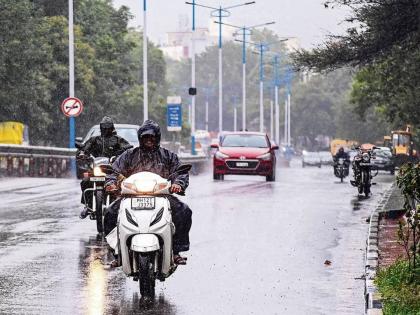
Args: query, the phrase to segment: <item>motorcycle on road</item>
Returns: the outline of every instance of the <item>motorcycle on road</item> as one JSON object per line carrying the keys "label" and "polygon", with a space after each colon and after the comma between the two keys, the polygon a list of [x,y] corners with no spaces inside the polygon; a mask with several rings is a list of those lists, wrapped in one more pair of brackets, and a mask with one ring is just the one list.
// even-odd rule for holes
{"label": "motorcycle on road", "polygon": [[373,164],[371,163],[371,159],[375,157],[371,149],[370,151],[364,152],[360,151],[358,155],[355,156],[353,163],[354,180],[350,182],[354,186],[358,188],[359,195],[364,194],[367,198],[371,192],[370,188],[374,183],[370,180],[378,174],[377,169],[375,175],[372,175]]}
{"label": "motorcycle on road", "polygon": [[349,168],[348,164],[344,158],[339,158],[338,161],[335,162],[334,167],[334,173],[336,177],[340,178],[341,184],[343,181],[343,179],[349,175]]}
{"label": "motorcycle on road", "polygon": [[[106,193],[104,189],[105,179],[106,174],[103,169],[106,167],[110,167],[110,159],[106,157],[96,157],[90,156],[89,158],[91,161],[89,171],[84,173],[84,178],[92,183],[92,188],[88,188],[83,191],[84,202],[89,211],[89,218],[96,221],[96,225],[98,233],[104,233],[104,207],[109,206],[110,202],[110,195]],[[86,194],[92,194],[92,203],[88,205]]]}
{"label": "motorcycle on road", "polygon": [[177,266],[174,262],[174,256],[172,248],[175,229],[172,218],[169,200],[171,183],[171,178],[179,174],[184,174],[190,171],[192,165],[182,165],[167,179],[150,172],[140,172],[123,179],[121,183],[121,200],[116,228],[111,231],[106,237],[107,242],[114,251],[125,274],[139,282],[140,293],[144,297],[154,298],[156,280],[164,281],[175,271]]}

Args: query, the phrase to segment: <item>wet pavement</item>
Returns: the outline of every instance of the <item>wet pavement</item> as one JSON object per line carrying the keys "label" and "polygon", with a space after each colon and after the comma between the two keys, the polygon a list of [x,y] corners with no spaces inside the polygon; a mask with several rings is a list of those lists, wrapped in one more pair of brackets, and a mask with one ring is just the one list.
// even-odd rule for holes
{"label": "wet pavement", "polygon": [[[140,303],[138,283],[126,278],[120,269],[110,269],[108,264],[112,259],[101,237],[96,236],[95,221],[78,219],[80,195],[78,181],[70,179],[0,179],[0,314],[294,314],[360,314],[364,313],[363,281],[359,280],[364,271],[364,249],[368,226],[366,220],[385,188],[389,187],[393,177],[387,174],[379,175],[375,180],[378,184],[372,187],[373,195],[369,198],[358,197],[356,189],[350,186],[348,180],[342,184],[333,176],[331,167],[301,169],[297,160],[289,169],[278,168],[277,182],[267,183],[263,177],[227,176],[224,182],[213,182],[210,172],[192,177],[188,196],[182,198],[194,210],[191,235],[191,250],[188,254],[188,265],[180,267],[166,282],[157,284],[157,296],[154,305],[146,309]],[[331,261],[330,265],[323,264],[327,260]]]}

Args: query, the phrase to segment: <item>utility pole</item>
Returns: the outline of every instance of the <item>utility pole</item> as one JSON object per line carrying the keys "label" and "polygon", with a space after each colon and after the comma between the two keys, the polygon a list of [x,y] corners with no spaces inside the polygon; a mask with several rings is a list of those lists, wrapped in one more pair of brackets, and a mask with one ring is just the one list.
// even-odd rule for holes
{"label": "utility pole", "polygon": [[276,137],[275,135],[276,142],[279,146],[280,142],[280,109],[278,101],[279,85],[280,80],[279,75],[279,59],[278,55],[275,55],[274,58],[275,78],[275,89],[274,93],[275,105],[275,117],[276,115],[275,122],[275,129]]}
{"label": "utility pole", "polygon": [[271,98],[270,103],[270,138],[273,139],[274,139],[274,112],[273,105],[273,101]]}
{"label": "utility pole", "polygon": [[147,6],[146,1],[148,0],[143,0],[143,102],[144,120],[145,122],[148,118],[148,59],[147,52],[148,54],[147,31]]}
{"label": "utility pole", "polygon": [[234,40],[242,43],[242,130],[246,130],[246,115],[247,111],[246,106],[246,53],[246,43],[247,45],[246,36],[252,35],[252,30],[256,28],[271,25],[276,23],[274,22],[270,22],[266,23],[250,26],[238,26],[226,23],[222,23],[225,25],[238,29],[236,34],[242,36],[242,40]]}

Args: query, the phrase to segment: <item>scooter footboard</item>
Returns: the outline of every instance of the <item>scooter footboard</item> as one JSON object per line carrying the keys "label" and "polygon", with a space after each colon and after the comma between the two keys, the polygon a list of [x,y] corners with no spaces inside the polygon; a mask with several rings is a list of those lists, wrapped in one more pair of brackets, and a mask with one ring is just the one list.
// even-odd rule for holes
{"label": "scooter footboard", "polygon": [[153,234],[137,234],[132,238],[131,243],[131,250],[135,252],[149,252],[156,251],[160,249],[159,240],[157,236]]}

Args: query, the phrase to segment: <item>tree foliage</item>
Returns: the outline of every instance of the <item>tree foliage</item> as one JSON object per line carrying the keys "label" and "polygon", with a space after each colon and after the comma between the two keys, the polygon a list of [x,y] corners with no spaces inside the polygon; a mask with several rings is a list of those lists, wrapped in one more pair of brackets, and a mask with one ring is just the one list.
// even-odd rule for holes
{"label": "tree foliage", "polygon": [[363,116],[375,111],[381,113],[392,124],[401,127],[407,123],[420,126],[420,115],[418,109],[420,105],[419,75],[420,59],[420,47],[419,20],[420,0],[332,0],[327,2],[326,6],[340,5],[349,7],[352,11],[352,16],[345,21],[352,23],[344,36],[331,35],[326,42],[311,51],[303,50],[295,54],[294,59],[296,68],[309,68],[318,71],[330,70],[346,66],[355,66],[359,71],[355,78],[353,85],[351,98],[356,112]]}
{"label": "tree foliage", "polygon": [[[0,112],[0,121],[9,120],[21,121],[29,126],[31,142],[35,144],[48,144],[66,146],[68,142],[68,119],[61,113],[60,104],[69,94],[68,79],[68,1],[28,0],[0,0],[0,100],[2,104]],[[132,15],[126,7],[115,9],[110,0],[80,0],[75,3],[75,94],[85,103],[85,110],[76,120],[78,135],[82,135],[104,115],[110,115],[120,123],[139,123],[143,120],[142,63],[142,32],[128,29],[127,24]],[[150,117],[162,120],[162,100],[166,93],[165,64],[161,51],[149,43],[149,55]]]}

